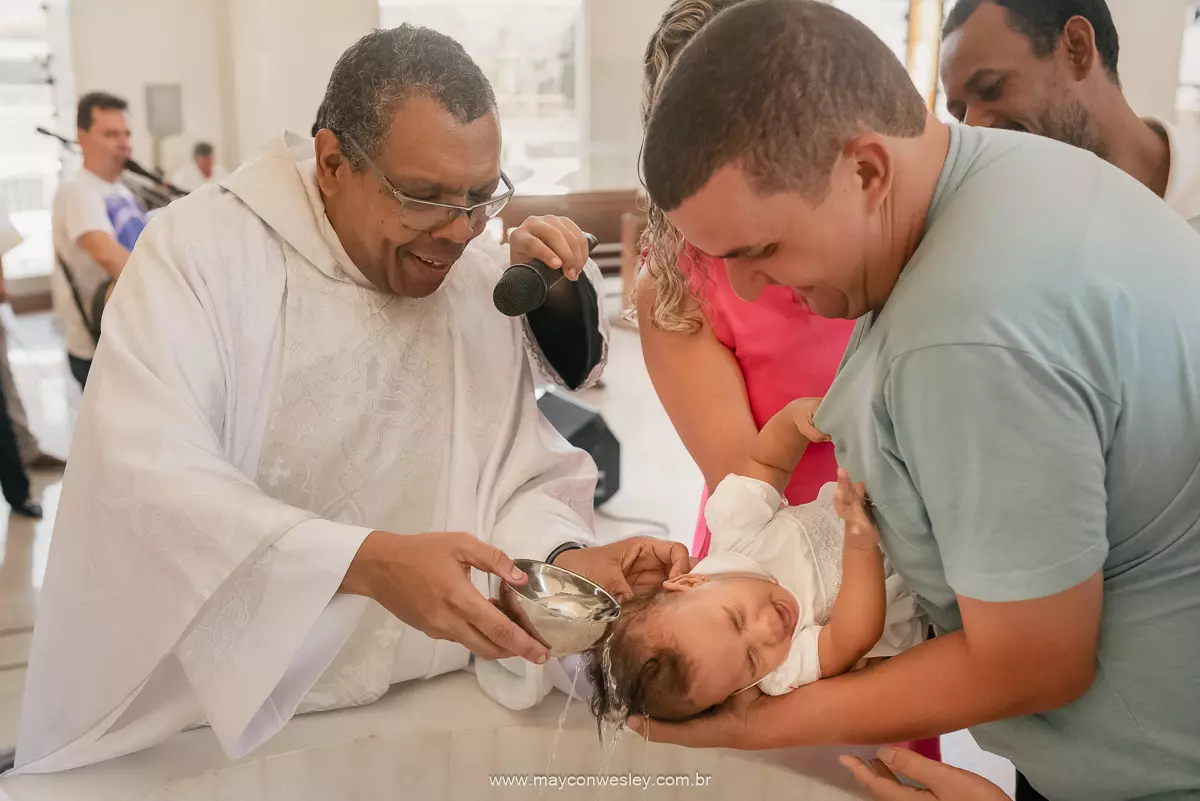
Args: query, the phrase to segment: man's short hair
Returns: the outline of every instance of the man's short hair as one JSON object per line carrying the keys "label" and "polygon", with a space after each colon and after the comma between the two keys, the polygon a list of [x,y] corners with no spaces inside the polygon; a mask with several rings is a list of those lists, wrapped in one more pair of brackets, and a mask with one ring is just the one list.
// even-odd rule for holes
{"label": "man's short hair", "polygon": [[895,137],[916,137],[924,131],[928,113],[926,104],[897,58],[873,32],[845,12],[813,0],[749,0],[724,11],[703,28],[679,56],[656,101],[647,130],[643,154],[643,175],[652,200],[665,210],[674,209],[703,186],[721,167],[737,162],[759,192],[795,190],[817,201],[828,191],[830,173],[841,149],[855,136],[868,131]]}
{"label": "man's short hair", "polygon": [[204,141],[201,141],[196,143],[193,149],[193,158],[195,159],[213,156],[214,152],[214,148],[212,144]]}
{"label": "man's short hair", "polygon": [[1094,29],[1097,50],[1102,63],[1112,80],[1119,84],[1118,62],[1119,56],[1119,36],[1109,8],[1105,0],[959,0],[947,15],[942,34],[944,38],[961,28],[982,4],[990,2],[1006,10],[1010,27],[1025,36],[1031,43],[1034,55],[1041,59],[1047,58],[1054,53],[1067,22],[1077,16],[1086,19]]}
{"label": "man's short hair", "polygon": [[[387,137],[395,110],[401,102],[412,97],[425,97],[436,101],[460,123],[470,122],[492,111],[496,103],[492,88],[482,71],[455,40],[431,29],[406,24],[392,29],[378,30],[364,36],[342,54],[333,70],[313,130],[330,129],[340,138],[350,136],[372,157],[378,153]],[[348,143],[342,143],[342,151],[355,171],[367,170],[367,164]]]}
{"label": "man's short hair", "polygon": [[96,109],[126,111],[129,106],[124,99],[108,93],[99,91],[89,93],[80,98],[77,108],[77,126],[80,130],[89,131],[94,120],[94,113]]}

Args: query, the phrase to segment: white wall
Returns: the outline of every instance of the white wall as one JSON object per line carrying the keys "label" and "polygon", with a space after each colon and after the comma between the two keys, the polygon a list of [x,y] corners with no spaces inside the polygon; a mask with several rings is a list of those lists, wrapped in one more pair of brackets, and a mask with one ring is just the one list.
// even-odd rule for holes
{"label": "white wall", "polygon": [[153,163],[152,142],[146,126],[145,87],[147,83],[180,83],[182,92],[184,135],[164,144],[163,166],[169,170],[190,154],[190,145],[201,138],[215,143],[219,162],[232,168],[286,126],[302,132],[310,128],[335,59],[352,42],[378,24],[378,8],[375,0],[340,0],[332,6],[327,0],[70,0],[69,11],[75,98],[92,90],[107,90],[129,101],[134,157],[148,167]]}
{"label": "white wall", "polygon": [[[378,0],[339,0],[334,13],[328,0],[70,0],[70,15],[77,94],[101,88],[129,99],[136,159],[151,164],[151,140],[145,127],[144,88],[147,82],[180,82],[183,91],[185,135],[164,145],[164,167],[174,167],[199,137],[216,143],[219,161],[231,167],[250,157],[264,142],[285,128],[306,132],[310,128],[334,61],[348,45],[378,24]],[[641,139],[639,110],[642,50],[670,0],[585,0],[586,91],[583,131],[588,189],[627,188],[638,186],[636,162]]]}
{"label": "white wall", "polygon": [[670,0],[587,0],[584,7],[588,54],[588,104],[584,120],[585,151],[587,155],[588,189],[595,190],[633,188],[641,185],[637,173],[637,163],[642,136],[640,109],[643,52]]}
{"label": "white wall", "polygon": [[1137,113],[1144,115],[1154,115],[1172,122],[1175,118],[1175,104],[1180,65],[1185,14],[1191,0],[1108,0],[1120,38],[1119,69],[1126,96]]}
{"label": "white wall", "polygon": [[[216,143],[219,160],[233,168],[284,127],[306,132],[311,125],[333,63],[346,46],[378,24],[377,0],[236,0],[69,0],[75,94],[101,88],[123,96],[131,103],[135,157],[149,165],[152,145],[145,127],[144,88],[147,82],[177,82],[182,85],[186,136],[168,149],[173,162],[199,137]],[[641,138],[640,114],[641,62],[644,46],[670,0],[585,0],[586,86],[583,124],[587,185],[592,190],[638,186],[637,159]],[[1121,70],[1127,95],[1137,112],[1173,118],[1186,0],[1109,0],[1122,38]]]}
{"label": "white wall", "polygon": [[230,49],[235,70],[232,77],[238,154],[245,159],[270,138],[286,128],[305,134],[310,130],[335,61],[347,47],[378,24],[378,0],[294,0],[224,0],[229,3]]}
{"label": "white wall", "polygon": [[[180,83],[182,90],[184,128],[193,136],[214,142],[219,152],[231,147],[224,137],[224,122],[218,75],[218,63],[221,45],[215,10],[220,0],[73,0],[68,4],[76,97],[97,89],[111,92],[128,100],[135,158],[146,166],[152,166],[152,142],[146,127],[145,90],[146,83]],[[73,123],[64,119],[68,134],[74,138]]]}

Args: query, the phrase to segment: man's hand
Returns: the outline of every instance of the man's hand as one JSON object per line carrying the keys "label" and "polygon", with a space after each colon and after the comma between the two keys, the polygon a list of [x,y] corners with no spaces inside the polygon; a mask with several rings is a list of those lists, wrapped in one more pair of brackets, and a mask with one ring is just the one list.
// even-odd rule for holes
{"label": "man's hand", "polygon": [[830,437],[816,427],[813,418],[823,399],[819,397],[798,398],[790,402],[787,407],[797,428],[801,434],[814,443],[821,443],[830,441]]}
{"label": "man's hand", "polygon": [[[929,759],[907,750],[884,748],[879,751],[879,758],[868,763],[853,757],[842,757],[841,762],[876,801],[916,801],[932,799],[943,801],[1008,801],[1008,795],[994,784],[979,776]],[[902,785],[897,776],[903,776],[920,783],[929,789],[920,790]]]}
{"label": "man's hand", "polygon": [[651,742],[669,743],[692,748],[730,748],[744,750],[761,750],[775,747],[764,735],[768,733],[762,726],[756,724],[756,718],[765,706],[778,703],[780,699],[765,695],[755,686],[732,696],[709,714],[681,723],[666,722],[638,716],[630,717],[627,723],[630,728]]}
{"label": "man's hand", "polygon": [[529,580],[503,552],[463,532],[444,532],[403,535],[374,531],[364,540],[342,583],[340,592],[372,598],[402,621],[434,638],[461,643],[483,659],[496,659],[519,656],[540,665],[549,658],[549,650],[509,619],[475,588],[470,579],[471,567],[494,575],[515,586],[522,586]]}
{"label": "man's hand", "polygon": [[553,269],[561,269],[568,279],[574,281],[579,277],[589,257],[589,245],[581,229],[571,219],[551,215],[528,217],[509,237],[510,253],[510,263],[515,265],[535,258]]}
{"label": "man's hand", "polygon": [[609,545],[570,550],[557,557],[555,564],[585,577],[602,587],[619,600],[654,591],[665,581],[689,572],[691,564],[687,548],[680,543],[652,537],[632,537]]}

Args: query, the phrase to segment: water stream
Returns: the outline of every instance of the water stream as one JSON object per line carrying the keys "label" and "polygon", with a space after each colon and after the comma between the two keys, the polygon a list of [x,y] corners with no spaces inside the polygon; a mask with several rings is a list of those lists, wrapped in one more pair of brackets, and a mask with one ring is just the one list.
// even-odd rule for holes
{"label": "water stream", "polygon": [[[612,758],[619,744],[628,714],[628,709],[615,707],[611,710],[607,719],[601,722],[602,760],[598,771],[598,775],[607,775]],[[601,663],[603,676],[607,686],[609,697],[615,700],[617,696],[616,682],[611,667],[611,651],[609,643],[605,641],[601,653]],[[598,800],[603,794],[602,788],[597,795]]]}
{"label": "water stream", "polygon": [[[622,708],[614,708],[606,718],[600,722],[602,757],[597,773],[601,776],[608,775],[611,763],[620,744],[629,710]],[[575,697],[576,685],[584,665],[582,659],[575,671],[567,701],[559,718],[546,769],[546,775],[552,775],[554,762],[572,702]],[[602,671],[610,698],[616,699],[616,682],[611,669],[611,654],[607,641],[601,648],[600,655]],[[648,739],[645,744],[643,767],[643,775],[648,775],[649,757],[649,744]],[[604,788],[598,788],[597,800],[604,796]],[[580,599],[576,596],[570,596],[569,603],[578,603]],[[546,788],[542,785],[537,798],[543,798]],[[648,784],[643,787],[643,793],[650,788]]]}
{"label": "water stream", "polygon": [[[557,726],[545,772],[548,776],[552,774],[552,768],[571,705],[575,697],[576,688],[579,677],[585,663],[581,659],[572,678],[567,701],[559,718]],[[544,794],[546,789],[544,785],[540,789],[538,796],[540,799]]]}

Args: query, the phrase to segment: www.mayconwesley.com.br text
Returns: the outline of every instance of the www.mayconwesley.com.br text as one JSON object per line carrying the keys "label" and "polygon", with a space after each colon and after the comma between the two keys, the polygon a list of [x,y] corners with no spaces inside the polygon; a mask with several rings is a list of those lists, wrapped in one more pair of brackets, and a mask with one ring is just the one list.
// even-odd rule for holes
{"label": "www.mayconwesley.com.br text", "polygon": [[651,775],[647,774],[637,774],[629,772],[621,774],[535,774],[493,775],[489,777],[491,787],[531,787],[535,788],[594,787],[626,787],[637,788],[660,787],[693,787],[700,788],[710,786],[711,776],[700,774]]}

